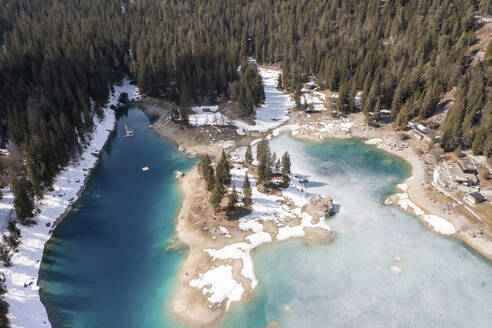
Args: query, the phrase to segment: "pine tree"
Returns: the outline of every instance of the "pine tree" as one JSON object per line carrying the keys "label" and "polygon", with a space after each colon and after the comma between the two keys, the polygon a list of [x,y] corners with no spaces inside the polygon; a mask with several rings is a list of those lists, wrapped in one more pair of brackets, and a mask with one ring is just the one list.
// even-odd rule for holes
{"label": "pine tree", "polygon": [[301,101],[301,89],[298,87],[296,87],[294,91],[294,98],[295,108],[299,110],[302,110],[303,107]]}
{"label": "pine tree", "polygon": [[376,121],[380,119],[381,107],[381,97],[378,97],[374,110],[372,117],[372,121]]}
{"label": "pine tree", "polygon": [[233,210],[235,209],[235,205],[236,205],[238,199],[237,192],[235,186],[236,185],[233,185],[231,193],[229,194],[228,203],[228,210],[232,211]]}
{"label": "pine tree", "polygon": [[224,192],[224,188],[223,186],[218,179],[216,179],[211,197],[210,198],[211,205],[212,205],[215,211],[217,211],[218,210],[223,197]]}
{"label": "pine tree", "polygon": [[171,111],[171,120],[174,122],[179,122],[180,114],[179,115],[179,110],[175,108],[174,107]]}
{"label": "pine tree", "polygon": [[474,155],[478,155],[482,153],[487,139],[487,130],[484,128],[480,128],[482,129],[479,129],[475,136],[472,146],[472,150]]}
{"label": "pine tree", "polygon": [[229,160],[227,155],[223,149],[222,151],[221,158],[217,164],[216,169],[216,173],[217,181],[222,185],[229,185],[230,181],[231,181],[230,166]]}
{"label": "pine tree", "polygon": [[187,126],[189,123],[188,111],[186,107],[182,105],[180,105],[179,110],[180,123],[185,126]]}
{"label": "pine tree", "polygon": [[202,176],[205,180],[207,184],[207,187],[208,191],[212,191],[214,187],[215,181],[215,176],[213,168],[212,168],[210,159],[207,153],[201,159],[199,166],[199,170]]}
{"label": "pine tree", "polygon": [[27,180],[24,172],[19,179],[13,175],[15,174],[11,174],[11,184],[14,196],[14,205],[16,213],[18,219],[22,221],[33,216],[34,205],[29,193],[27,185]]}
{"label": "pine tree", "polygon": [[10,234],[3,234],[2,237],[2,241],[12,250],[16,250],[18,247],[20,243],[20,242],[14,235]]}
{"label": "pine tree", "polygon": [[21,232],[19,228],[16,225],[15,221],[11,220],[9,220],[7,228],[8,232],[17,240],[21,238]]}
{"label": "pine tree", "polygon": [[11,266],[11,261],[12,255],[9,248],[4,242],[0,242],[0,261],[2,261],[5,267],[7,267]]}
{"label": "pine tree", "polygon": [[251,203],[252,191],[250,184],[249,178],[247,173],[246,173],[244,182],[243,187],[244,198],[243,200],[244,204],[248,205]]}
{"label": "pine tree", "polygon": [[183,80],[182,82],[179,95],[179,109],[180,123],[185,126],[189,124],[188,111],[189,94],[187,85]]}
{"label": "pine tree", "polygon": [[338,97],[336,103],[336,107],[337,111],[341,112],[345,112],[350,110],[350,108],[354,106],[349,104],[353,103],[352,102],[350,98],[350,91],[347,83],[342,83],[339,89],[339,92]]}
{"label": "pine tree", "polygon": [[270,149],[269,145],[268,140],[264,139],[258,143],[257,150],[257,160],[259,161],[258,170],[258,179],[260,183],[267,184],[270,180],[272,172],[271,171],[271,160]]}
{"label": "pine tree", "polygon": [[246,163],[247,163],[251,165],[253,160],[253,158],[251,146],[252,145],[248,144],[245,154],[245,159]]}
{"label": "pine tree", "polygon": [[290,156],[288,152],[285,152],[282,157],[282,167],[281,172],[284,184],[286,185],[288,184],[290,179],[289,176],[291,172],[291,165]]}
{"label": "pine tree", "polygon": [[275,172],[275,164],[277,161],[277,156],[275,152],[273,152],[270,159],[270,163],[269,161],[271,167],[272,173]]}
{"label": "pine tree", "polygon": [[[34,150],[33,150],[29,147],[26,156],[26,166],[28,175],[33,191],[36,196],[41,196],[43,192],[43,189],[41,181],[40,172],[38,166],[37,167],[38,162],[33,158],[34,154]],[[43,164],[42,161],[41,164]]]}
{"label": "pine tree", "polygon": [[283,89],[282,76],[281,72],[278,76],[277,81],[277,88],[279,89]]}

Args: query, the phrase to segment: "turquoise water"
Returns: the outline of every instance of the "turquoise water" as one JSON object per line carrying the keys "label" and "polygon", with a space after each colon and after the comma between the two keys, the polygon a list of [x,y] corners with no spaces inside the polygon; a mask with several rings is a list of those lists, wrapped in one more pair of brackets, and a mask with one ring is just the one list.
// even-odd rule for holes
{"label": "turquoise water", "polygon": [[[263,327],[271,321],[276,321],[285,327],[488,327],[492,316],[492,309],[489,305],[492,293],[492,265],[457,241],[431,232],[415,218],[394,207],[383,206],[383,198],[394,191],[394,185],[410,175],[409,168],[404,162],[355,140],[331,141],[318,145],[298,141],[283,134],[271,141],[272,149],[280,153],[288,149],[291,155],[294,173],[307,179],[307,192],[333,197],[339,212],[327,221],[335,232],[335,241],[329,245],[308,245],[300,239],[263,246],[253,254],[259,285],[251,302],[233,305],[220,327]],[[177,327],[182,326],[171,316],[169,302],[177,281],[176,274],[185,252],[165,252],[174,228],[174,218],[179,202],[173,170],[184,170],[194,163],[175,151],[175,147],[147,129],[148,118],[138,110],[131,110],[127,116],[120,119],[117,133],[103,154],[101,162],[77,206],[55,232],[46,252],[41,271],[42,294],[54,327]],[[135,129],[136,136],[125,140],[122,136],[124,123]],[[141,167],[147,165],[152,169],[146,173],[141,173]],[[393,265],[402,270],[398,275],[392,269]]]}
{"label": "turquoise water", "polygon": [[[40,274],[41,295],[54,327],[173,327],[177,325],[170,314],[167,303],[175,285],[175,277],[184,252],[165,252],[174,230],[174,218],[179,206],[180,198],[175,177],[175,170],[186,170],[196,162],[186,158],[169,142],[153,133],[148,127],[150,119],[139,110],[131,109],[127,115],[119,118],[117,131],[102,154],[100,163],[95,170],[85,192],[69,215],[56,229],[46,249]],[[124,138],[124,124],[135,130],[135,137]],[[143,173],[140,168],[149,165],[150,171]]]}

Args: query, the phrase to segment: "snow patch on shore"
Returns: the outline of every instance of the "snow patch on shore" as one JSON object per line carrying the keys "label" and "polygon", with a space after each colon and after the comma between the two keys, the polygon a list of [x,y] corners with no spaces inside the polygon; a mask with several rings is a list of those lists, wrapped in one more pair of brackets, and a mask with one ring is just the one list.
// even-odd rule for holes
{"label": "snow patch on shore", "polygon": [[305,99],[307,105],[313,108],[309,108],[310,110],[317,111],[324,111],[326,110],[325,103],[326,99],[326,95],[325,95],[320,92],[303,88],[301,91],[303,92],[303,96]]}
{"label": "snow patch on shore", "polygon": [[331,228],[327,224],[325,220],[321,220],[316,224],[312,224],[312,216],[304,212],[302,214],[302,219],[300,224],[292,227],[288,226],[279,228],[277,236],[276,235],[277,240],[285,240],[293,238],[305,237],[306,233],[305,234],[304,228],[309,227],[314,228],[318,227],[326,230],[331,232]]}
{"label": "snow patch on shore", "polygon": [[[403,209],[407,211],[411,209],[414,214],[425,222],[435,231],[441,234],[446,235],[450,235],[454,234],[458,231],[453,224],[445,219],[435,215],[424,214],[426,213],[423,210],[410,200],[407,193],[396,194],[398,201],[398,205]],[[405,192],[408,187],[406,184],[396,185]]]}
{"label": "snow patch on shore", "polygon": [[453,224],[450,222],[438,216],[434,215],[422,215],[421,218],[431,226],[433,230],[434,230],[442,234],[449,235],[451,235],[457,232],[457,231]]}
{"label": "snow patch on shore", "polygon": [[[45,244],[50,237],[52,226],[58,218],[66,212],[67,208],[75,202],[91,169],[96,165],[98,158],[95,154],[101,151],[115,124],[115,116],[114,111],[110,109],[110,105],[116,105],[119,97],[122,92],[128,93],[130,99],[136,100],[140,97],[136,86],[131,85],[126,78],[120,86],[115,86],[108,104],[104,109],[105,115],[103,120],[95,123],[95,128],[89,145],[85,147],[78,161],[63,169],[56,177],[53,184],[53,191],[47,191],[43,199],[34,204],[39,213],[32,219],[38,224],[29,227],[18,224],[22,237],[18,252],[13,254],[11,267],[2,269],[6,279],[7,292],[4,297],[9,304],[9,316],[12,328],[29,328],[50,327],[46,311],[40,300],[38,281],[38,275]],[[1,216],[12,207],[13,199],[9,196],[0,201]]]}
{"label": "snow patch on shore", "polygon": [[204,295],[209,294],[208,301],[213,304],[221,303],[227,298],[226,309],[229,309],[231,302],[240,300],[244,291],[244,289],[241,284],[235,281],[232,276],[232,267],[229,265],[222,265],[208,271],[204,274],[200,274],[198,279],[194,279],[189,282],[189,286],[201,289]]}
{"label": "snow patch on shore", "polygon": [[382,143],[384,141],[380,138],[372,138],[374,139],[370,139],[366,141],[365,142],[366,145],[378,145]]}

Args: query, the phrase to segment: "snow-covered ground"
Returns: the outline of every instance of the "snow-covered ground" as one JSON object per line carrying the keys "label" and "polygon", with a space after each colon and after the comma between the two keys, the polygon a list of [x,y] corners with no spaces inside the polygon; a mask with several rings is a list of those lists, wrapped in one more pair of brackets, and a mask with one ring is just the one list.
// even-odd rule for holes
{"label": "snow-covered ground", "polygon": [[382,143],[384,141],[380,138],[372,138],[374,139],[370,139],[366,141],[365,142],[366,145],[378,145]]}
{"label": "snow-covered ground", "polygon": [[[258,284],[255,273],[251,251],[260,245],[277,240],[285,240],[291,238],[305,237],[304,227],[317,227],[331,231],[325,220],[321,219],[315,224],[311,223],[313,218],[302,209],[312,195],[306,193],[303,183],[292,173],[290,186],[282,191],[282,196],[264,194],[258,191],[255,178],[249,175],[252,190],[253,212],[239,220],[239,229],[253,232],[247,236],[245,242],[232,243],[220,249],[204,249],[214,260],[239,259],[243,262],[240,274],[250,281],[250,286],[252,291]],[[226,300],[226,308],[228,309],[231,302],[236,302],[241,300],[244,288],[240,282],[234,280],[232,272],[228,267],[223,265],[218,267],[213,267],[204,273],[199,273],[199,278],[191,280],[189,286],[202,289],[203,293],[209,295],[208,301],[212,304],[221,303]],[[239,195],[243,195],[243,184],[247,169],[241,164],[235,163],[231,171],[232,181]],[[264,231],[263,224],[267,221],[272,221],[279,228],[275,236]],[[241,147],[232,154],[231,158],[237,160],[243,158],[245,147]],[[301,218],[300,224],[292,226],[286,224],[290,219]],[[273,131],[271,135],[277,135],[284,130],[280,127]],[[257,143],[255,139],[252,144],[254,154],[254,148]],[[294,128],[289,126],[285,129]]]}
{"label": "snow-covered ground", "polygon": [[[75,202],[92,168],[96,165],[98,158],[95,154],[101,151],[115,124],[115,118],[114,111],[109,108],[111,104],[116,104],[119,96],[123,92],[127,92],[130,99],[140,98],[137,87],[130,84],[125,78],[121,86],[115,86],[109,102],[105,109],[105,118],[101,121],[97,122],[89,146],[85,147],[78,161],[68,166],[57,175],[53,185],[53,191],[48,191],[42,200],[36,202],[35,207],[39,212],[33,219],[37,224],[30,227],[18,225],[22,235],[19,251],[12,256],[12,267],[2,268],[6,280],[7,292],[4,297],[9,304],[9,316],[12,328],[29,328],[50,327],[46,311],[39,297],[38,275],[45,244],[50,237],[50,230],[56,219],[63,215],[69,206]],[[4,197],[0,202],[0,216],[4,217],[12,207],[12,196]]]}
{"label": "snow-covered ground", "polygon": [[326,99],[326,95],[318,91],[312,90],[305,88],[304,87],[301,91],[303,95],[302,96],[308,106],[312,106],[311,110],[318,111],[323,111],[327,109],[325,105]]}
{"label": "snow-covered ground", "polygon": [[1,190],[0,191],[2,195],[2,199],[0,201],[0,232],[5,230],[6,229],[8,220],[13,211],[13,203],[14,199],[12,191],[11,191],[9,185],[8,187]]}
{"label": "snow-covered ground", "polygon": [[193,114],[188,116],[190,124],[194,126],[215,125],[219,126],[228,125],[236,126],[238,134],[244,135],[249,131],[256,131],[263,132],[278,127],[289,119],[288,112],[294,105],[290,96],[277,90],[276,85],[277,79],[280,72],[279,70],[259,68],[260,75],[262,76],[265,95],[265,102],[261,107],[256,107],[255,124],[251,125],[238,120],[233,120],[226,116],[218,112],[218,106],[198,106],[192,108]]}

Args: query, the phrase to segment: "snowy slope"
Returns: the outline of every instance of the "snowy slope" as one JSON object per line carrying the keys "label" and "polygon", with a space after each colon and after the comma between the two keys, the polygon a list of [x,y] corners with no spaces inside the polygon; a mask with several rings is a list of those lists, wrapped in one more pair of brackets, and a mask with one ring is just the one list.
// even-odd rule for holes
{"label": "snowy slope", "polygon": [[277,90],[276,83],[280,71],[272,69],[258,68],[263,81],[265,96],[265,102],[261,107],[256,107],[255,120],[255,124],[251,125],[241,121],[233,120],[228,117],[217,112],[218,106],[200,106],[192,108],[194,113],[188,117],[190,124],[194,126],[215,125],[232,125],[236,127],[238,133],[243,135],[250,131],[258,131],[263,132],[278,127],[289,119],[288,110],[295,105],[289,95]]}

